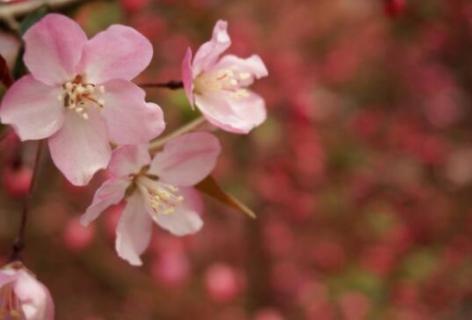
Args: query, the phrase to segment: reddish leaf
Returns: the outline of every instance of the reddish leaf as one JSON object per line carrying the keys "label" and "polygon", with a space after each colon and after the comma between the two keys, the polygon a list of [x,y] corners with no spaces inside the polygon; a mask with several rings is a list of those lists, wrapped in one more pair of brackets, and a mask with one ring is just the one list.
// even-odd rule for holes
{"label": "reddish leaf", "polygon": [[219,201],[224,204],[245,214],[252,218],[256,218],[255,213],[245,205],[237,199],[223,190],[211,176],[209,176],[196,185],[196,189],[205,194]]}
{"label": "reddish leaf", "polygon": [[13,82],[13,80],[11,76],[10,71],[7,65],[6,61],[2,55],[0,55],[0,82],[7,88],[11,86]]}

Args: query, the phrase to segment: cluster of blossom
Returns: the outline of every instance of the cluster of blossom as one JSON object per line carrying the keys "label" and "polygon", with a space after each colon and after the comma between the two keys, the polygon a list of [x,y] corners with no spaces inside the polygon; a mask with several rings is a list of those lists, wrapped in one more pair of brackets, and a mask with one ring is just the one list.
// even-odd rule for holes
{"label": "cluster of blossom", "polygon": [[[114,25],[88,39],[78,24],[64,15],[48,14],[30,28],[23,36],[25,48],[23,59],[30,73],[17,80],[4,95],[0,109],[0,122],[11,125],[22,141],[47,139],[51,157],[55,165],[74,186],[86,186],[99,170],[108,169],[109,177],[97,191],[92,203],[81,218],[82,225],[88,225],[109,207],[125,200],[126,204],[116,229],[116,250],[119,256],[133,265],[142,265],[140,256],[148,246],[151,238],[153,221],[176,236],[193,234],[202,228],[203,223],[187,194],[214,170],[221,148],[218,139],[210,133],[203,131],[187,133],[170,138],[160,148],[151,148],[150,143],[163,132],[166,127],[162,110],[157,104],[145,101],[145,92],[131,81],[149,65],[153,54],[152,44],[135,29],[121,25]],[[231,44],[226,21],[218,21],[214,28],[212,38],[201,46],[193,57],[189,48],[182,62],[182,77],[183,87],[191,106],[197,108],[211,125],[231,133],[246,134],[266,119],[265,101],[257,94],[247,89],[254,81],[268,74],[266,67],[257,54],[245,59],[230,55],[222,55]],[[0,270],[0,311],[10,316],[28,319],[53,319],[53,309],[49,293],[21,264],[15,262]]]}

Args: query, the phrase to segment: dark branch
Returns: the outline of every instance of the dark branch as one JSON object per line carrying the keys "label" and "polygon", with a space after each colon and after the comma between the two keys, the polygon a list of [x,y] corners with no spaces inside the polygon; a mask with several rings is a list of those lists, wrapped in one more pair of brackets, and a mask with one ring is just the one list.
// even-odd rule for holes
{"label": "dark branch", "polygon": [[39,165],[42,154],[43,145],[43,141],[39,141],[37,147],[34,166],[32,179],[29,188],[28,193],[24,201],[20,224],[17,235],[12,247],[12,251],[10,259],[12,261],[21,260],[21,253],[25,246],[25,234],[27,223],[29,213],[31,209],[31,204],[35,187],[38,179]]}
{"label": "dark branch", "polygon": [[138,85],[145,88],[164,88],[172,90],[176,90],[184,88],[183,87],[183,82],[181,81],[171,80],[171,81],[160,83],[142,83]]}

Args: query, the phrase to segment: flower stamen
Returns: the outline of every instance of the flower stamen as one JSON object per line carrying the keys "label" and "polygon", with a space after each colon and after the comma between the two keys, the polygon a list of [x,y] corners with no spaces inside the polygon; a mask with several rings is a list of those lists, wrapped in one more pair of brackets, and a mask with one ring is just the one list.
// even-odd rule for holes
{"label": "flower stamen", "polygon": [[228,68],[200,74],[194,81],[194,90],[196,94],[203,94],[207,92],[222,91],[228,91],[236,98],[244,98],[248,96],[248,92],[244,88],[250,84],[251,74],[247,72],[241,72],[237,70]]}
{"label": "flower stamen", "polygon": [[64,107],[70,110],[74,111],[84,119],[88,119],[87,107],[91,105],[95,106],[101,109],[104,107],[104,99],[97,98],[97,94],[103,94],[105,90],[104,86],[98,86],[98,87],[94,84],[85,82],[82,76],[76,76],[74,80],[66,82],[63,86],[63,93],[57,97],[58,99],[63,102]]}
{"label": "flower stamen", "polygon": [[150,205],[153,210],[155,214],[169,215],[174,213],[176,207],[185,199],[178,193],[179,189],[172,185],[161,182],[157,183],[149,178],[147,177],[141,177],[137,182],[139,188],[144,195],[148,198]]}

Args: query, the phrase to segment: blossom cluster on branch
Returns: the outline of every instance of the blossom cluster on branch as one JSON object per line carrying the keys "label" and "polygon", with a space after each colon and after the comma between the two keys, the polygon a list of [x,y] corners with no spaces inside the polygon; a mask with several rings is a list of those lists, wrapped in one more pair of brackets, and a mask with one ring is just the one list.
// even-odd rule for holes
{"label": "blossom cluster on branch", "polygon": [[[0,122],[11,126],[22,141],[46,139],[53,162],[71,184],[78,186],[86,186],[98,171],[107,168],[108,178],[96,192],[92,202],[82,217],[81,224],[88,225],[110,206],[125,201],[125,206],[116,230],[116,250],[119,256],[133,265],[142,265],[140,257],[150,243],[153,222],[177,236],[192,234],[201,229],[203,222],[193,200],[197,191],[194,187],[208,177],[216,165],[221,149],[219,140],[208,131],[195,131],[193,125],[177,131],[168,138],[156,140],[166,127],[163,110],[155,103],[147,101],[145,91],[132,81],[138,75],[150,64],[153,54],[153,45],[135,29],[121,25],[113,25],[89,39],[76,22],[61,14],[48,14],[28,29],[23,37],[25,47],[23,60],[30,73],[16,80],[3,96],[0,108]],[[215,25],[211,39],[199,48],[192,60],[192,50],[188,49],[182,63],[182,86],[192,108],[197,108],[212,126],[237,134],[247,134],[266,119],[264,98],[247,89],[255,80],[267,76],[268,72],[261,58],[255,54],[245,59],[232,55],[222,55],[231,45],[226,22],[220,20]],[[0,314],[23,319],[50,319],[54,318],[49,292],[16,260],[0,271]],[[25,298],[21,288],[28,285],[37,289],[41,294],[32,299]]]}

